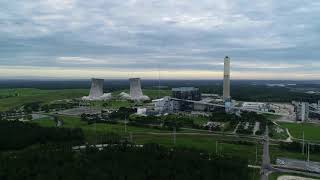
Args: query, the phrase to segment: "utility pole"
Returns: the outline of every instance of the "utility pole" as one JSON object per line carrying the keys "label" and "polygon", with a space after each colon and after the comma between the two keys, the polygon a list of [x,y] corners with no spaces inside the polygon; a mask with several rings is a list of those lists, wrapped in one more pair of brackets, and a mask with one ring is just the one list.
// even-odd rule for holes
{"label": "utility pole", "polygon": [[127,122],[126,115],[125,117],[124,125],[125,127],[125,133],[127,133],[127,124],[126,126]]}
{"label": "utility pole", "polygon": [[131,131],[130,134],[130,142],[133,143],[133,136]]}
{"label": "utility pole", "polygon": [[216,141],[216,156],[218,153],[218,141]]}
{"label": "utility pole", "polygon": [[96,118],[95,121],[94,125],[95,124],[94,126],[95,130],[95,143],[97,146],[97,138],[96,125]]}
{"label": "utility pole", "polygon": [[173,142],[175,146],[176,143],[176,127],[174,127],[173,130]]}
{"label": "utility pole", "polygon": [[308,151],[307,160],[309,163],[310,159],[310,144],[308,142]]}
{"label": "utility pole", "polygon": [[302,151],[303,156],[305,153],[304,154],[305,149],[305,145],[304,134],[304,130],[302,135],[303,137]]}
{"label": "utility pole", "polygon": [[258,161],[258,145],[256,143],[256,165]]}

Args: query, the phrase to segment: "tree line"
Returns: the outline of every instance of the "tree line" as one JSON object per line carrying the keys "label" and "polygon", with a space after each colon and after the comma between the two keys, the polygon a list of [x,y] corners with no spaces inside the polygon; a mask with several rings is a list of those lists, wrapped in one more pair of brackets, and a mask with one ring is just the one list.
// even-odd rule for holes
{"label": "tree line", "polygon": [[207,153],[191,149],[179,148],[170,149],[154,144],[147,144],[142,147],[130,146],[126,144],[110,146],[102,150],[98,150],[94,148],[90,148],[77,152],[55,148],[44,146],[37,149],[27,150],[20,152],[8,154],[2,154],[0,157],[0,179],[3,180],[65,180],[107,180],[181,180],[192,180],[196,179],[203,180],[241,180],[248,179],[249,172],[247,166],[247,160],[230,157],[215,156],[211,156]]}
{"label": "tree line", "polygon": [[0,151],[9,150],[16,150],[24,148],[34,144],[57,143],[65,143],[78,144],[84,142],[84,137],[83,133],[81,129],[71,129],[61,128],[45,127],[41,127],[35,124],[29,123],[25,123],[18,121],[10,121],[0,120]]}

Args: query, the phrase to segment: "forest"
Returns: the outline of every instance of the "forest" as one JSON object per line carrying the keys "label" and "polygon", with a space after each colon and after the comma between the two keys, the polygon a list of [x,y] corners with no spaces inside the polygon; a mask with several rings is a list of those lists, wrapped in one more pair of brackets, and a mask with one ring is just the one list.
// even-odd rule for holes
{"label": "forest", "polygon": [[31,145],[38,144],[56,143],[75,144],[84,143],[84,137],[83,133],[81,129],[54,128],[48,127],[41,127],[37,125],[29,123],[25,123],[17,121],[10,121],[0,120],[0,151],[11,150],[17,150],[22,149]]}
{"label": "forest", "polygon": [[170,180],[207,179],[226,180],[243,179],[247,179],[250,173],[247,167],[247,159],[210,154],[207,152],[194,149],[180,147],[172,148],[165,147],[155,144],[147,144],[137,146],[122,140],[121,137],[115,134],[109,134],[108,142],[109,146],[102,149],[98,149],[87,146],[87,148],[80,150],[74,150],[72,146],[85,144],[82,129],[51,128],[41,127],[31,123],[26,123],[15,121],[2,121],[0,123],[0,180],[75,180],[104,179],[127,180],[161,180],[166,179]]}
{"label": "forest", "polygon": [[6,180],[80,180],[142,180],[192,180],[196,179],[209,180],[227,180],[248,179],[248,175],[247,160],[228,157],[214,156],[196,150],[181,148],[170,149],[154,144],[147,144],[142,147],[133,146],[125,144],[108,147],[100,151],[94,148],[89,148],[78,152],[74,152],[70,150],[65,150],[57,145],[53,150],[51,146],[43,146],[37,149],[27,150],[21,152],[6,154],[2,154],[0,158],[0,180]]}

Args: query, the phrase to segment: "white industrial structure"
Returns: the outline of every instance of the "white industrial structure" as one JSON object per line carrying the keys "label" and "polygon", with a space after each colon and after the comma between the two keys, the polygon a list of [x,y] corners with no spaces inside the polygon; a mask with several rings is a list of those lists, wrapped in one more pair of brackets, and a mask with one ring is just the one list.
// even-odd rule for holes
{"label": "white industrial structure", "polygon": [[242,104],[242,108],[249,110],[253,110],[257,111],[268,112],[269,110],[268,105],[266,103],[256,102],[245,102]]}
{"label": "white industrial structure", "polygon": [[[155,105],[155,111],[160,113],[161,114],[169,113],[174,111],[175,110],[175,106],[176,106],[180,105],[174,101],[171,100],[171,97],[167,96],[160,99],[157,99],[152,101]],[[178,109],[177,107],[176,109]],[[175,105],[176,104],[178,105]]]}
{"label": "white industrial structure", "polygon": [[130,83],[130,94],[124,93],[125,92],[120,93],[120,97],[124,99],[128,99],[136,101],[146,101],[151,99],[147,96],[143,95],[143,93],[141,87],[141,79],[139,78],[131,78],[129,79]]}
{"label": "white industrial structure", "polygon": [[224,72],[223,89],[223,99],[226,101],[230,101],[230,73],[230,59],[227,55],[224,60]]}
{"label": "white industrial structure", "polygon": [[86,100],[107,100],[112,98],[111,93],[103,93],[104,79],[100,79],[92,78],[91,83],[91,87],[90,91],[89,96],[85,96],[81,99]]}
{"label": "white industrial structure", "polygon": [[294,100],[292,104],[294,104],[296,113],[296,120],[299,121],[304,122],[308,120],[309,118],[309,103],[305,102],[296,102]]}

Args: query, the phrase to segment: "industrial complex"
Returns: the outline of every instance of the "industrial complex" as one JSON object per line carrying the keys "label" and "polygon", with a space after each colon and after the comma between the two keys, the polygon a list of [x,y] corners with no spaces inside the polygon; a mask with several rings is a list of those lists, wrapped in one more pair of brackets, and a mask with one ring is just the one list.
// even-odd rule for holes
{"label": "industrial complex", "polygon": [[[223,59],[224,63],[222,83],[217,83],[216,89],[211,89],[211,84],[203,86],[194,85],[190,86],[191,83],[172,84],[167,86],[160,86],[160,78],[158,87],[154,82],[143,88],[140,78],[130,78],[126,81],[121,81],[121,87],[112,86],[103,79],[92,78],[89,95],[82,97],[88,93],[88,88],[82,90],[82,94],[69,99],[58,99],[42,104],[38,102],[26,103],[12,110],[0,114],[0,118],[10,121],[17,120],[27,122],[33,122],[37,120],[41,125],[41,119],[46,118],[56,127],[78,126],[80,128],[86,128],[86,132],[94,131],[94,133],[85,133],[90,141],[97,144],[96,132],[102,133],[101,142],[105,137],[105,131],[118,133],[122,133],[121,141],[133,143],[133,138],[141,138],[147,142],[154,142],[152,137],[172,138],[175,145],[178,137],[184,139],[183,145],[189,145],[202,138],[206,139],[200,146],[212,151],[212,142],[216,143],[216,155],[224,150],[221,148],[230,148],[228,153],[238,153],[251,160],[250,163],[254,164],[249,168],[258,168],[263,179],[273,172],[303,171],[303,173],[320,173],[319,164],[312,154],[310,159],[310,153],[318,152],[317,148],[320,147],[319,138],[305,140],[304,130],[295,133],[295,129],[289,131],[290,125],[300,126],[309,126],[314,129],[313,124],[318,127],[320,123],[320,103],[313,100],[309,102],[286,100],[278,103],[266,98],[266,102],[259,102],[249,96],[241,99],[232,91],[231,86],[231,58],[227,56]],[[284,150],[290,152],[288,156],[273,155],[278,159],[270,160],[269,149],[269,141],[277,146],[277,153]],[[258,148],[259,144],[263,144],[262,155],[262,166],[257,166],[259,162],[258,153],[260,152]],[[252,153],[256,146],[256,162],[252,162],[253,157],[247,157],[247,153]],[[234,151],[235,147],[245,147],[245,153]],[[106,144],[95,145],[101,150],[110,145]],[[268,87],[284,88],[282,86],[267,84]],[[103,85],[109,86],[113,91],[109,93]],[[225,141],[231,146],[224,147]],[[85,149],[88,147],[82,144],[81,149]],[[129,125],[134,132],[128,131]],[[19,93],[13,93],[15,99]],[[291,149],[298,151],[292,154]],[[72,150],[81,150],[77,147]],[[297,154],[302,156],[296,159]],[[71,90],[72,95],[76,90]],[[167,143],[167,138],[162,141]],[[69,121],[65,125],[63,121]],[[252,99],[246,101],[247,97]],[[265,86],[261,87],[264,91]],[[306,155],[308,159],[304,160]]]}
{"label": "industrial complex", "polygon": [[[227,55],[224,59],[223,88],[222,96],[215,94],[207,94],[201,93],[200,89],[195,87],[182,87],[172,88],[172,95],[157,99],[152,99],[152,106],[140,107],[138,109],[139,114],[144,115],[165,114],[177,112],[202,112],[204,113],[216,110],[222,110],[228,113],[238,113],[243,111],[272,114],[286,117],[287,120],[302,122],[307,122],[311,114],[312,114],[318,117],[320,113],[320,101],[316,104],[312,104],[305,102],[298,102],[294,101],[291,103],[286,104],[274,102],[246,102],[233,100],[230,91],[231,60]],[[129,85],[130,89],[129,93],[123,92],[119,94],[119,99],[128,100],[139,102],[150,101],[149,97],[143,94],[140,78],[129,78]],[[111,93],[103,94],[103,89],[104,79],[94,79],[93,77],[89,96],[83,97],[83,100],[104,101],[112,98]]]}

